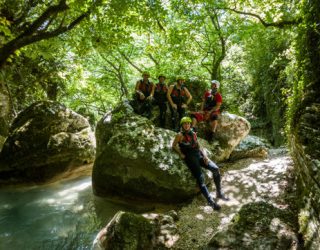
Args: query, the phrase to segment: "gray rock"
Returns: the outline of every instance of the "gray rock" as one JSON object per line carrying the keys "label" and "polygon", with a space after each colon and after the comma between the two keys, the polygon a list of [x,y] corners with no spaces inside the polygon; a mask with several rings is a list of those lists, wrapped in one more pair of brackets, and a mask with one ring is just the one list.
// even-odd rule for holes
{"label": "gray rock", "polygon": [[259,137],[251,135],[247,135],[233,151],[230,156],[230,160],[236,160],[244,158],[266,158],[268,155],[268,148],[270,148],[270,144],[266,141]]}
{"label": "gray rock", "polygon": [[39,102],[35,103],[20,113],[14,121],[10,129],[9,134],[3,146],[1,154],[1,160],[5,167],[1,167],[0,171],[2,175],[19,181],[44,181],[56,175],[87,163],[93,162],[95,153],[95,140],[94,135],[87,120],[58,102]]}

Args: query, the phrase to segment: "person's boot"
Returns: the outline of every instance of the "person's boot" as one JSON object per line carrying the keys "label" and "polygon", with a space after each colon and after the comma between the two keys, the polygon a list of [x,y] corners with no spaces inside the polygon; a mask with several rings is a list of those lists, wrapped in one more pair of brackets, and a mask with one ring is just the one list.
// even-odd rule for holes
{"label": "person's boot", "polygon": [[210,207],[211,206],[214,210],[220,210],[221,208],[222,207],[213,200],[212,198],[208,203]]}
{"label": "person's boot", "polygon": [[208,205],[212,207],[215,210],[220,210],[221,207],[220,207],[210,195],[208,190],[205,184],[203,184],[199,186],[202,193],[208,202]]}
{"label": "person's boot", "polygon": [[221,191],[217,191],[216,194],[217,199],[221,199],[225,201],[229,201],[229,198],[225,196],[225,194],[220,190]]}

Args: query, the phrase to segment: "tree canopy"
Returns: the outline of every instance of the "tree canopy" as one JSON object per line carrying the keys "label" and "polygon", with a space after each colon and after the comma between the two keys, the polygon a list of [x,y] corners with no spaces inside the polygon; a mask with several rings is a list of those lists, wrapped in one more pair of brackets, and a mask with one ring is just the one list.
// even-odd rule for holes
{"label": "tree canopy", "polygon": [[136,81],[144,70],[149,70],[154,81],[160,73],[166,75],[168,83],[174,81],[175,75],[183,75],[198,93],[198,97],[193,102],[200,102],[201,93],[212,78],[221,80],[221,91],[224,97],[225,109],[231,112],[246,116],[255,124],[267,127],[275,143],[282,143],[275,138],[283,137],[288,101],[295,92],[297,78],[296,73],[296,31],[303,17],[300,1],[271,0],[273,1],[223,0],[218,1],[196,0],[187,1],[181,0],[162,1],[158,0],[66,0],[18,1],[0,0],[0,80],[10,94],[13,111],[18,112],[36,100],[49,99],[63,102],[75,110],[95,118],[100,116],[119,100],[130,97]]}

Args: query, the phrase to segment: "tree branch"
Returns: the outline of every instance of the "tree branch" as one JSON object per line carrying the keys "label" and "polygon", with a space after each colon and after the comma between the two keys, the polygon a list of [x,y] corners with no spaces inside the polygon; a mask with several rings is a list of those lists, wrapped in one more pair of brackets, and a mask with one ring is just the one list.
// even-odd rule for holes
{"label": "tree branch", "polygon": [[258,19],[264,27],[274,27],[283,28],[286,26],[290,26],[295,25],[300,23],[302,19],[301,18],[293,20],[283,20],[275,22],[269,23],[265,21],[258,15],[254,13],[241,11],[236,9],[228,8],[218,8],[220,9],[227,10],[243,15],[251,16]]}
{"label": "tree branch", "polygon": [[38,28],[42,26],[45,22],[47,20],[53,15],[54,15],[60,12],[66,11],[68,9],[68,5],[67,7],[65,0],[60,0],[59,4],[57,5],[48,7],[41,16],[36,19],[24,32],[17,37],[17,39],[30,35],[37,31]]}
{"label": "tree branch", "polygon": [[[68,25],[56,28],[56,29],[48,32],[43,30],[38,32],[28,33],[31,31],[30,29],[26,32],[22,33],[25,35],[21,35],[5,44],[4,46],[0,48],[0,68],[1,68],[9,57],[11,55],[17,50],[25,46],[42,40],[51,38],[59,35],[68,31],[72,29],[78,24],[86,17],[90,14],[90,11],[87,11],[79,16]],[[38,24],[37,25],[33,25],[32,31],[33,30],[34,30],[36,26],[39,27]]]}
{"label": "tree branch", "polygon": [[149,53],[147,54],[150,59],[154,62],[156,66],[159,66],[159,62],[153,57],[151,53]]}
{"label": "tree branch", "polygon": [[119,50],[118,51],[120,54],[127,62],[141,73],[143,72],[143,70],[134,64],[130,59],[130,58],[127,57],[124,53]]}

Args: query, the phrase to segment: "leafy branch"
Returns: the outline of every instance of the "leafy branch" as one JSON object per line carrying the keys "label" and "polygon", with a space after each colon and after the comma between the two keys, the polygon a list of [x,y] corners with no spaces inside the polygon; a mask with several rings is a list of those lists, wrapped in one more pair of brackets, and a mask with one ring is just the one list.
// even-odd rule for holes
{"label": "leafy branch", "polygon": [[4,65],[8,58],[16,51],[25,46],[36,42],[54,37],[66,32],[72,29],[90,14],[90,10],[88,10],[77,17],[68,24],[64,24],[64,17],[59,26],[49,31],[48,31],[54,19],[56,19],[59,13],[65,13],[69,8],[66,3],[66,0],[61,0],[57,5],[50,6],[35,20],[28,26],[25,29],[22,33],[12,40],[3,45],[0,49],[0,68]]}

